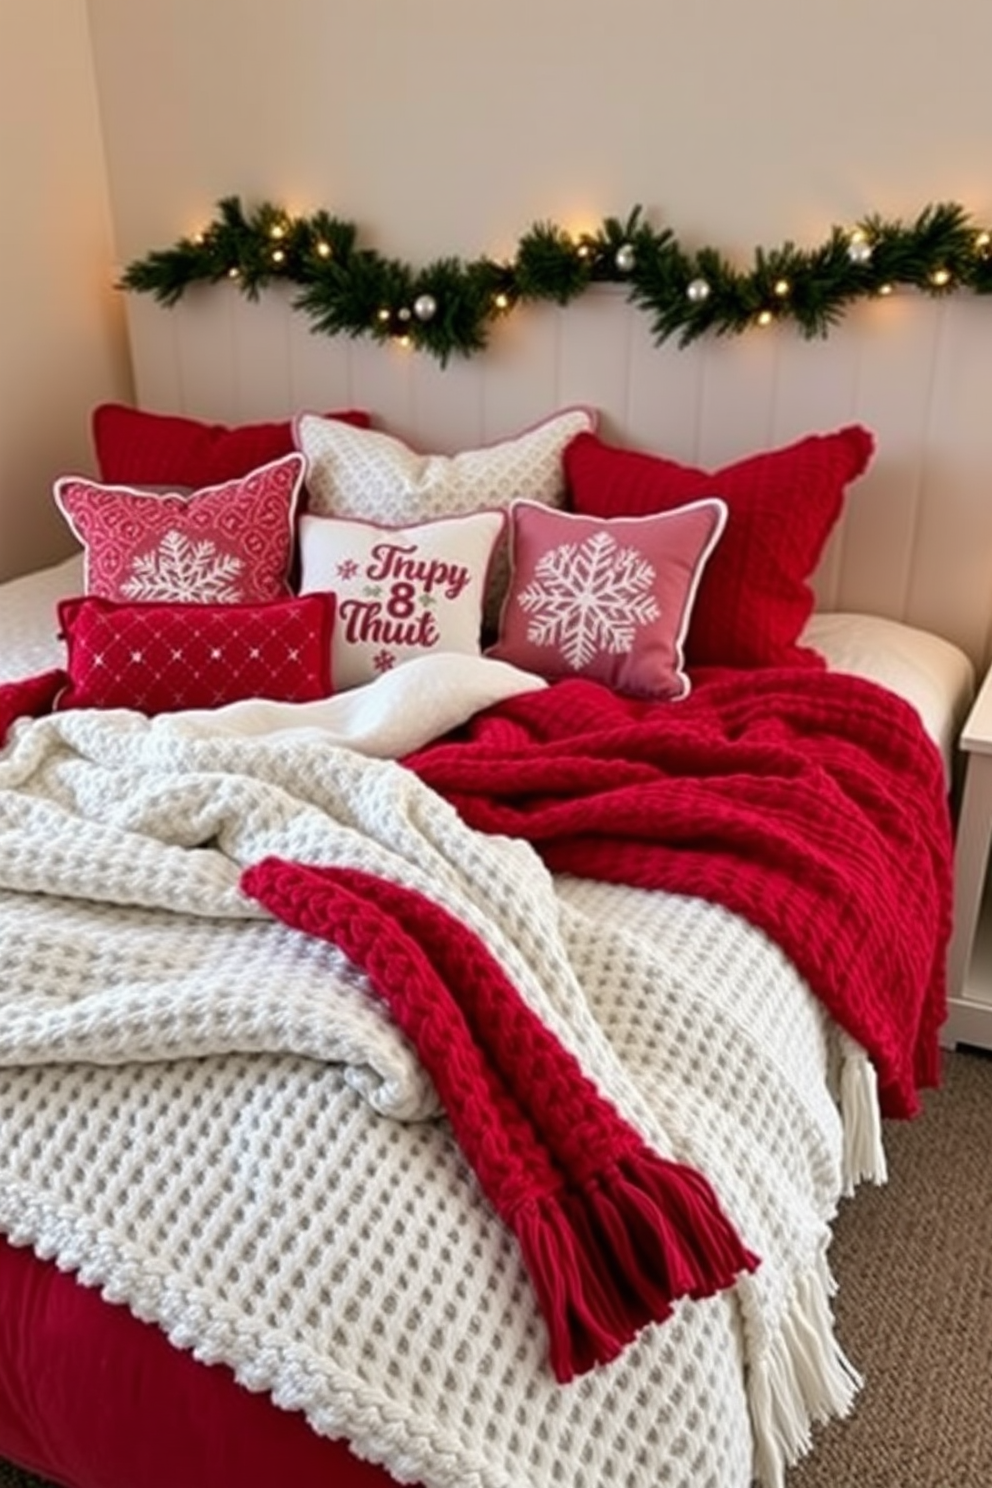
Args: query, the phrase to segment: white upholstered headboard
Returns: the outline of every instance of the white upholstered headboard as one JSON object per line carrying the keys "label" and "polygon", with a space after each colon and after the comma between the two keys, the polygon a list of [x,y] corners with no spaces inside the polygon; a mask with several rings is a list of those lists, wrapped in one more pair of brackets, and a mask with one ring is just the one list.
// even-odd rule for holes
{"label": "white upholstered headboard", "polygon": [[127,297],[138,400],[144,407],[231,423],[344,406],[369,408],[379,425],[421,448],[449,451],[511,435],[564,404],[589,403],[600,409],[604,438],[710,467],[805,434],[861,421],[878,437],[874,462],[856,486],[815,578],[819,607],[882,614],[928,629],[959,644],[980,667],[987,663],[992,643],[992,302],[964,294],[938,301],[909,291],[856,307],[827,340],[805,341],[789,326],[756,329],[738,338],[712,338],[687,348],[654,346],[645,314],[627,304],[622,288],[596,287],[567,308],[521,308],[497,329],[488,351],[444,367],[411,349],[312,333],[307,319],[291,309],[290,290],[270,289],[255,303],[225,285],[191,290],[173,310],[144,295]]}

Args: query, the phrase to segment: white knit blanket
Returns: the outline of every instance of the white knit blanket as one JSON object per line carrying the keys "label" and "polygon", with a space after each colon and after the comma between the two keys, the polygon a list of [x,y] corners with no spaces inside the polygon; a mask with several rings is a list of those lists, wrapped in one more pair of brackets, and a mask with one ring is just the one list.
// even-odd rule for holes
{"label": "white knit blanket", "polygon": [[[0,760],[0,1228],[163,1328],[176,1345],[232,1367],[238,1377],[404,1480],[441,1488],[577,1488],[781,1484],[785,1465],[808,1447],[810,1422],[848,1410],[858,1382],[832,1337],[825,1244],[845,1175],[843,1124],[826,1079],[837,1053],[831,1026],[777,948],[731,915],[695,901],[552,879],[527,844],[471,832],[450,807],[385,754],[425,731],[405,698],[397,715],[386,699],[381,727],[364,725],[363,754],[349,745],[349,725],[193,719],[79,711],[16,725]],[[548,1369],[544,1329],[512,1237],[483,1200],[412,1050],[342,955],[271,920],[237,888],[241,869],[267,855],[356,866],[423,891],[465,920],[497,955],[528,1001],[650,1143],[706,1172],[747,1245],[763,1258],[756,1276],[649,1329],[618,1360],[562,1388]],[[475,670],[452,714],[534,681]]]}

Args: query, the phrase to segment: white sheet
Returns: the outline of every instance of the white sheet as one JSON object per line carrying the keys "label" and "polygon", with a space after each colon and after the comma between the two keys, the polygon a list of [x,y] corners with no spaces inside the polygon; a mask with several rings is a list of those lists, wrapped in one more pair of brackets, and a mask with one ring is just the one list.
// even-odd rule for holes
{"label": "white sheet", "polygon": [[[803,642],[822,653],[831,669],[852,672],[888,687],[914,705],[927,731],[940,748],[950,780],[958,734],[975,692],[975,668],[962,650],[945,639],[895,620],[860,613],[824,612],[813,615],[802,636]],[[64,650],[57,633],[56,605],[59,599],[82,592],[82,555],[76,555],[60,564],[0,585],[0,681],[29,675],[63,664]]]}

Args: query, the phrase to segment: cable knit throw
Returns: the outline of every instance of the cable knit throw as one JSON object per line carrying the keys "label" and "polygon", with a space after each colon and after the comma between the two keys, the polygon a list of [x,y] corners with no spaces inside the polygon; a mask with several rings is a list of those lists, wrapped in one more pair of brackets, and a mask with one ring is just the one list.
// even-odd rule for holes
{"label": "cable knit throw", "polygon": [[499,704],[472,721],[463,738],[431,744],[405,761],[477,828],[532,841],[551,870],[703,897],[746,917],[783,948],[842,1027],[870,1052],[878,1073],[884,1113],[911,1116],[918,1108],[918,1087],[938,1083],[938,1030],[946,1014],[945,966],[952,911],[952,827],[941,762],[911,706],[874,684],[849,675],[770,669],[714,676],[678,705],[658,706],[621,698],[598,684],[576,680]]}
{"label": "cable knit throw", "polygon": [[[783,1488],[787,1465],[809,1448],[812,1424],[849,1410],[860,1381],[834,1335],[827,1247],[840,1194],[880,1166],[851,1145],[862,1116],[874,1115],[864,1052],[845,1037],[775,942],[732,911],[691,893],[649,894],[605,882],[614,850],[622,874],[648,857],[666,802],[674,833],[666,862],[717,852],[721,882],[757,885],[756,869],[729,848],[758,841],[762,798],[779,868],[765,894],[786,893],[807,820],[814,824],[813,876],[792,901],[826,913],[813,884],[869,895],[854,931],[890,953],[880,1007],[907,996],[906,1026],[892,1053],[914,1048],[939,1010],[937,982],[920,990],[939,940],[947,830],[928,791],[939,775],[908,716],[835,688],[836,703],[859,706],[864,739],[806,698],[808,737],[796,738],[796,713],[774,717],[774,679],[749,676],[735,687],[659,709],[655,725],[568,683],[549,689],[544,726],[533,679],[493,672],[483,659],[437,659],[472,688],[432,712],[438,695],[409,665],[372,684],[343,728],[346,700],[261,716],[147,718],[124,712],[47,712],[58,685],[53,675],[0,690],[0,723],[11,726],[0,764],[0,1230],[158,1326],[177,1347],[191,1350],[403,1480],[441,1488],[555,1488],[559,1483]],[[860,817],[877,835],[854,878],[837,873]],[[484,708],[468,743],[421,747]],[[608,1352],[668,1306],[613,1357],[562,1385],[556,1378]],[[601,876],[553,875],[514,823],[548,856]],[[906,861],[877,890],[866,881],[890,850]],[[719,797],[731,837],[706,827],[706,798]],[[886,1068],[889,1093],[905,1091],[909,1068],[894,1057]],[[515,1042],[536,1061],[527,1077],[514,1066]],[[868,990],[866,963],[855,960],[850,985]],[[458,809],[426,784],[433,768]],[[852,954],[851,936],[838,940],[837,966]],[[822,952],[829,924],[807,927]],[[891,913],[884,936],[865,917]]]}
{"label": "cable knit throw", "polygon": [[525,1003],[492,955],[469,929],[421,894],[353,870],[315,868],[269,859],[245,872],[241,885],[286,923],[335,943],[365,972],[418,1050],[484,1192],[516,1234],[549,1331],[551,1364],[560,1382],[615,1357],[648,1322],[667,1319],[677,1298],[710,1296],[758,1264],[741,1244],[706,1180],[692,1168],[660,1158],[622,1119]]}

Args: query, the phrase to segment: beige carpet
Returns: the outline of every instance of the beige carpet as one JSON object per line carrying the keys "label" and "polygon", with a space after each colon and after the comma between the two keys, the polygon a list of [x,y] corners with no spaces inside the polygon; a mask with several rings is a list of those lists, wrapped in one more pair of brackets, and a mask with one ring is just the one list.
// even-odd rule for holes
{"label": "beige carpet", "polygon": [[[889,1123],[885,1129],[891,1181],[882,1189],[862,1189],[856,1200],[843,1205],[831,1258],[841,1286],[836,1308],[839,1338],[867,1380],[851,1418],[818,1431],[814,1454],[789,1474],[788,1488],[992,1488],[992,1056],[975,1053],[946,1055],[943,1088],[926,1096],[924,1116],[911,1123]],[[0,1488],[44,1488],[40,1480],[0,1463]]]}
{"label": "beige carpet", "polygon": [[945,1057],[943,1088],[926,1094],[924,1114],[912,1123],[887,1123],[885,1137],[891,1179],[885,1188],[860,1191],[855,1201],[844,1205],[836,1227],[831,1259],[841,1287],[836,1303],[837,1330],[849,1355],[867,1381],[850,1420],[817,1432],[815,1453],[789,1475],[789,1488],[992,1488],[992,1055],[960,1052]]}

